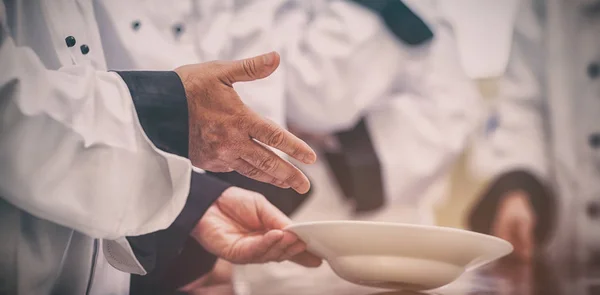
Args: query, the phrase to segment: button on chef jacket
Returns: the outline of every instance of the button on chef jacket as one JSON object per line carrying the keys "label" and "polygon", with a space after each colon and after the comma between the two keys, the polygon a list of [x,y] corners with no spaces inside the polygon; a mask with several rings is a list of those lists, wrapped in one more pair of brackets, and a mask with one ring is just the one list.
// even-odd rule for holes
{"label": "button on chef jacket", "polygon": [[[108,71],[92,1],[7,1],[0,4],[0,90],[0,201],[1,235],[4,240],[0,247],[0,272],[9,276],[0,278],[0,286],[10,294],[128,294],[128,276],[104,283],[102,270],[115,268],[125,273],[144,274],[152,268],[152,257],[146,257],[130,245],[137,237],[173,227],[184,234],[172,237],[175,243],[186,238],[187,233],[209,205],[228,185],[192,171],[187,155],[187,105],[182,84],[175,72],[159,72],[141,73]],[[162,136],[171,131],[183,136]],[[148,115],[159,120],[144,120]]]}

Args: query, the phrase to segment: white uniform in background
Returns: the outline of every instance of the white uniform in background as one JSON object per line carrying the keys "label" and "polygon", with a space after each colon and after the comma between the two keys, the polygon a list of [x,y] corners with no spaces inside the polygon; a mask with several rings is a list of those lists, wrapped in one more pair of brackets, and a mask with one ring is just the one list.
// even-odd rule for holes
{"label": "white uniform in background", "polygon": [[[144,234],[168,227],[179,213],[185,202],[189,191],[191,165],[188,159],[162,152],[151,143],[140,126],[128,88],[118,74],[107,72],[103,47],[91,1],[6,1],[0,4],[0,90],[0,219],[0,231],[5,239],[0,245],[0,293],[12,292],[14,286],[23,294],[47,294],[51,291],[97,294],[128,294],[129,276],[120,276],[103,283],[102,269],[108,269],[107,258],[115,267],[128,272],[145,273],[124,237]],[[80,256],[69,261],[66,252]]]}
{"label": "white uniform in background", "polygon": [[475,170],[488,176],[494,176],[518,168],[527,169],[551,185],[557,198],[558,214],[557,226],[549,248],[551,256],[558,259],[571,258],[585,266],[593,260],[597,266],[600,259],[600,165],[600,0],[546,0],[542,1],[519,1],[518,13],[515,24],[510,56],[504,77],[496,81],[497,99],[493,104],[494,112],[490,116],[487,133],[479,138],[473,159]]}
{"label": "white uniform in background", "polygon": [[340,131],[353,127],[361,117],[365,116],[369,133],[381,165],[386,198],[392,203],[417,205],[432,185],[441,181],[465,146],[468,137],[474,129],[480,111],[479,98],[474,86],[464,73],[458,61],[456,46],[453,39],[451,29],[441,17],[434,1],[403,1],[428,24],[435,36],[428,45],[412,46],[404,44],[391,34],[376,15],[352,3],[345,1],[313,1],[313,9],[297,27],[299,37],[286,57],[290,63],[288,82],[288,117],[291,122],[308,131],[326,133]]}

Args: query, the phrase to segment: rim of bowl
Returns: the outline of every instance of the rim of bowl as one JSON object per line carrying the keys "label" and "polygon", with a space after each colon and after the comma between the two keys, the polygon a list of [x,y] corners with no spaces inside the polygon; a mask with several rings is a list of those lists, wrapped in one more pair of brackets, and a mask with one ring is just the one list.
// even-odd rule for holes
{"label": "rim of bowl", "polygon": [[503,239],[490,235],[484,234],[462,229],[441,226],[427,225],[403,223],[399,223],[379,221],[369,221],[347,220],[331,220],[329,221],[314,221],[294,223],[285,227],[284,230],[288,230],[296,228],[318,225],[349,225],[347,224],[356,225],[364,225],[387,226],[405,228],[417,228],[429,231],[441,231],[445,232],[463,234],[495,241],[505,246],[508,251],[506,255],[514,251],[513,245],[509,242]]}

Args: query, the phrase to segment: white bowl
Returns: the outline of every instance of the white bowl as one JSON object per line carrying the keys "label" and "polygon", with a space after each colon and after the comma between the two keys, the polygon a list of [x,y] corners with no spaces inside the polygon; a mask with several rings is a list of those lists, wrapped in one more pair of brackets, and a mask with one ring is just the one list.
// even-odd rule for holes
{"label": "white bowl", "polygon": [[343,279],[357,284],[392,289],[417,290],[428,290],[437,288],[452,282],[464,272],[488,263],[511,253],[514,247],[508,242],[495,237],[458,229],[441,227],[380,222],[348,221],[323,221],[292,224],[285,229],[298,235],[307,245],[309,251],[327,260],[334,272]]}

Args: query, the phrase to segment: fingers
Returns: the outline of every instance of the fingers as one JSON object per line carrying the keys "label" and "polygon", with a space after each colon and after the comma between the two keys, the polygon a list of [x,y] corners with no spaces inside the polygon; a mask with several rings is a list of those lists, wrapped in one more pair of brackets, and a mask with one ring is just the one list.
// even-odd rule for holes
{"label": "fingers", "polygon": [[306,251],[306,244],[298,239],[296,235],[286,231],[283,238],[279,242],[269,249],[269,250],[260,260],[260,262],[283,261],[288,260],[306,267],[319,267],[322,263],[322,259]]}
{"label": "fingers", "polygon": [[303,241],[297,240],[294,244],[287,248],[283,254],[279,257],[279,261],[284,261],[289,260],[298,255],[306,251],[306,245]]}
{"label": "fingers", "polygon": [[249,163],[243,159],[236,159],[231,165],[232,168],[239,173],[247,177],[263,182],[272,184],[281,188],[289,188],[290,186],[283,181],[276,178],[264,172],[257,167]]}
{"label": "fingers", "polygon": [[266,54],[225,64],[225,77],[230,85],[236,82],[245,82],[260,79],[267,77],[275,71],[279,65],[280,61],[279,53],[273,52]]}
{"label": "fingers", "polygon": [[248,131],[250,136],[263,143],[266,145],[273,147],[287,154],[295,159],[307,164],[313,164],[316,160],[316,154],[306,143],[278,125],[268,120],[265,120],[256,115],[252,119],[257,123],[248,125],[252,128]]}
{"label": "fingers", "polygon": [[284,236],[279,242],[269,249],[269,251],[258,261],[263,262],[281,261],[281,257],[286,255],[288,249],[298,243],[298,238],[293,234],[288,232],[284,232]]}
{"label": "fingers", "polygon": [[281,158],[272,151],[258,143],[252,142],[255,147],[253,153],[242,154],[242,159],[254,167],[254,169],[249,171],[260,171],[271,176],[270,181],[274,181],[274,184],[283,187],[284,184],[300,193],[306,193],[310,188],[310,183],[308,179],[298,168]]}
{"label": "fingers", "polygon": [[238,263],[247,263],[262,262],[261,258],[268,255],[269,251],[278,243],[284,238],[284,232],[280,230],[271,230],[263,235],[259,235],[246,237],[240,242],[244,244],[239,246],[239,255],[231,255],[231,257],[238,257],[231,262]]}

